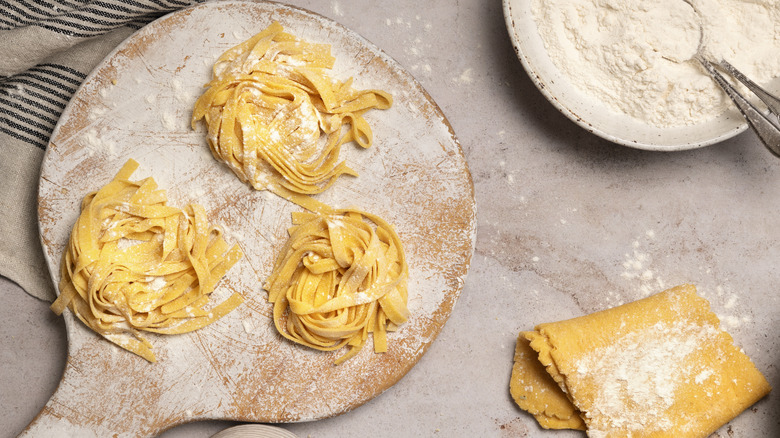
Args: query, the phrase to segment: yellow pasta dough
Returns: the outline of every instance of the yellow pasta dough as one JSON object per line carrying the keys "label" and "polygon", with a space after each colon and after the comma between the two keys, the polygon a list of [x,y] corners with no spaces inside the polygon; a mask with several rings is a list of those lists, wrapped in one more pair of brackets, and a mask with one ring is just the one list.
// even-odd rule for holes
{"label": "yellow pasta dough", "polygon": [[333,184],[341,174],[357,175],[339,159],[340,147],[351,140],[364,148],[370,147],[373,140],[372,129],[362,115],[371,108],[386,109],[392,105],[392,96],[381,90],[354,90],[350,80],[342,82],[328,76],[334,62],[329,45],[309,43],[285,32],[279,23],[274,22],[268,28],[222,54],[213,67],[213,78],[204,94],[196,102],[192,117],[193,129],[199,120],[204,120],[208,127],[208,142],[214,157],[227,165],[242,181],[249,182],[255,189],[284,190],[303,195],[320,193]]}
{"label": "yellow pasta dough", "polygon": [[128,180],[139,164],[130,159],[110,183],[83,198],[80,215],[72,230],[69,242],[61,262],[60,295],[50,308],[58,315],[68,308],[86,325],[112,342],[152,362],[156,360],[151,343],[140,333],[177,334],[193,331],[214,322],[239,305],[244,300],[237,292],[216,306],[210,302],[210,295],[221,278],[243,255],[238,245],[229,248],[218,229],[209,225],[204,208],[193,203],[182,209],[168,206],[165,191],[158,189],[152,177],[136,182]]}
{"label": "yellow pasta dough", "polygon": [[390,224],[376,216],[353,209],[331,211],[327,214],[302,212],[293,214],[293,227],[289,229],[290,238],[278,257],[273,271],[266,283],[270,302],[274,304],[274,321],[279,333],[294,342],[324,351],[335,350],[348,345],[349,351],[335,361],[337,365],[357,354],[364,345],[369,334],[373,334],[375,352],[387,351],[386,332],[407,321],[407,267],[400,240]]}
{"label": "yellow pasta dough", "polygon": [[547,429],[572,429],[585,430],[585,425],[579,412],[569,400],[554,380],[546,372],[545,368],[537,358],[539,354],[532,349],[528,340],[521,334],[518,338],[514,355],[514,362],[510,384],[510,393],[517,404],[523,409],[534,415],[541,426]]}
{"label": "yellow pasta dough", "polygon": [[520,407],[532,413],[544,428],[581,428],[584,424],[589,437],[706,437],[771,391],[769,384],[745,354],[735,346],[730,335],[719,328],[719,320],[710,309],[707,301],[697,295],[693,285],[682,285],[638,301],[596,313],[560,322],[541,324],[533,331],[520,333],[509,390]]}
{"label": "yellow pasta dough", "polygon": [[310,211],[294,214],[289,240],[279,255],[273,272],[265,284],[269,300],[274,306],[274,321],[279,332],[292,341],[320,350],[336,350],[348,345],[349,351],[335,362],[340,363],[357,354],[371,333],[377,353],[386,351],[386,332],[405,322],[408,316],[406,282],[408,272],[400,241],[391,226],[380,218],[358,210],[335,210],[310,196],[326,190],[342,175],[358,175],[339,159],[341,147],[351,141],[366,149],[373,143],[372,129],[363,116],[367,110],[391,108],[392,96],[382,90],[355,90],[350,79],[343,83],[329,75],[335,61],[328,45],[307,42],[286,32],[277,21],[268,28],[222,54],[213,66],[213,78],[195,104],[192,117],[193,130],[202,119],[208,127],[207,140],[213,156],[228,166],[238,177],[258,190],[266,189]]}

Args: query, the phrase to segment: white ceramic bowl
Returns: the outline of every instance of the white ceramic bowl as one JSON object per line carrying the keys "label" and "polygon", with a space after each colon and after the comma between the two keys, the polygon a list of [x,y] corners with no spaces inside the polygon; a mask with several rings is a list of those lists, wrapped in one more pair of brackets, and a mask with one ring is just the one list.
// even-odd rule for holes
{"label": "white ceramic bowl", "polygon": [[211,438],[296,438],[296,435],[280,427],[261,424],[243,424],[226,429],[212,436]]}
{"label": "white ceramic bowl", "polygon": [[502,0],[507,29],[520,61],[531,79],[546,98],[559,110],[573,121],[587,130],[607,140],[623,145],[640,149],[660,151],[672,151],[692,149],[713,144],[732,137],[747,128],[747,123],[736,109],[726,111],[718,117],[699,124],[677,127],[665,128],[649,125],[627,115],[617,113],[609,108],[602,102],[575,87],[555,66],[546,51],[531,12],[530,0]]}

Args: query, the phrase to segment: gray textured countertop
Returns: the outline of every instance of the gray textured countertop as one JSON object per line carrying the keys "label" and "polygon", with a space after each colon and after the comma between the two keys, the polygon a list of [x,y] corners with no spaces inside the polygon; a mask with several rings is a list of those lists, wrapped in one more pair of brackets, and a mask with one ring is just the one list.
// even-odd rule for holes
{"label": "gray textured countertop", "polygon": [[[780,370],[780,304],[778,260],[780,244],[780,161],[764,149],[751,131],[720,144],[693,151],[666,153],[640,151],[618,146],[585,132],[554,109],[532,84],[516,58],[506,30],[500,0],[362,2],[357,0],[288,1],[344,24],[381,48],[414,75],[446,114],[464,150],[473,177],[478,207],[478,232],[476,250],[463,291],[446,326],[423,358],[401,381],[367,404],[332,419],[283,426],[301,437],[414,436],[580,437],[582,432],[545,432],[512,402],[507,389],[516,334],[539,323],[560,320],[628,302],[681,283],[694,283],[727,329],[777,390],[717,432],[716,437],[780,437]],[[48,310],[48,304],[32,298],[8,280],[0,278],[0,343],[0,408],[0,436],[16,436],[34,417],[57,387],[65,362],[67,348],[63,321]],[[207,437],[231,425],[225,422],[198,422],[164,432],[163,437]]]}

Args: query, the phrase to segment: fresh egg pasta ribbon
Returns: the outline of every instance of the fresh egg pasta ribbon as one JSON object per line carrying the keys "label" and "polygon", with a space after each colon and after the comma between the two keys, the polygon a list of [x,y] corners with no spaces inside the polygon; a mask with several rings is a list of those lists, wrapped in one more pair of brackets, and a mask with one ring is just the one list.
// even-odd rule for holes
{"label": "fresh egg pasta ribbon", "polygon": [[204,208],[193,203],[182,209],[167,205],[166,191],[158,189],[152,177],[136,182],[128,180],[139,164],[129,159],[110,183],[83,198],[80,215],[72,230],[69,242],[61,262],[60,294],[50,308],[59,315],[68,307],[85,325],[121,347],[152,362],[156,361],[151,344],[141,333],[180,334],[199,329],[219,319],[244,301],[237,292],[215,306],[209,297],[217,283],[242,256],[239,246],[228,247],[219,229],[209,225]]}
{"label": "fresh egg pasta ribbon", "polygon": [[228,166],[242,181],[250,183],[255,189],[283,190],[304,195],[322,193],[342,175],[357,175],[339,157],[342,145],[353,141],[365,149],[372,145],[373,133],[363,114],[371,108],[386,109],[392,105],[392,97],[382,90],[354,90],[351,79],[341,83],[328,75],[335,61],[328,45],[307,42],[285,32],[279,23],[275,22],[263,31],[223,53],[213,66],[213,78],[194,106],[192,118],[193,130],[200,120],[204,120],[208,128],[207,140],[213,156]]}
{"label": "fresh egg pasta ribbon", "polygon": [[339,158],[342,145],[352,142],[365,149],[372,145],[374,135],[363,114],[371,109],[386,109],[392,106],[392,97],[382,90],[357,90],[352,87],[352,79],[342,82],[329,76],[335,61],[327,44],[310,43],[285,32],[280,23],[274,22],[268,28],[223,53],[214,64],[212,80],[195,104],[192,117],[193,130],[202,119],[208,127],[207,141],[214,158],[224,163],[242,180],[258,190],[267,190],[310,211],[294,214],[289,240],[278,257],[274,271],[266,283],[269,302],[274,304],[274,321],[279,332],[292,341],[320,350],[336,350],[346,346],[351,349],[335,362],[339,364],[358,353],[371,333],[376,352],[387,351],[386,332],[405,322],[408,316],[406,283],[408,274],[401,243],[391,225],[375,216],[356,210],[335,210],[310,196],[327,190],[342,175],[358,175]]}
{"label": "fresh egg pasta ribbon", "polygon": [[356,355],[365,344],[368,334],[372,333],[375,352],[387,352],[386,332],[394,330],[408,319],[407,300],[407,287],[408,270],[400,240],[390,224],[378,217],[355,209],[344,209],[323,213],[293,212],[293,225],[289,230],[290,237],[276,260],[275,267],[265,286],[269,294],[269,301],[274,304],[274,322],[280,334],[294,342],[324,351],[336,350],[348,345],[349,351],[334,361],[339,364]]}

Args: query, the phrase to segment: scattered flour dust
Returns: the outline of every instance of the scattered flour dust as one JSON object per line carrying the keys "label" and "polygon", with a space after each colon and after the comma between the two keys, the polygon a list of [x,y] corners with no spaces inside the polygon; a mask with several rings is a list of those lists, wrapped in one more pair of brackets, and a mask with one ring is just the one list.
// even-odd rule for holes
{"label": "scattered flour dust", "polygon": [[[727,291],[725,287],[718,285],[715,289],[715,297],[710,300],[713,305],[713,309],[721,323],[721,326],[727,331],[738,328],[744,323],[748,323],[752,321],[752,317],[748,314],[744,314],[740,309],[739,302],[739,295],[731,291]],[[708,299],[706,291],[701,291],[700,295]]]}
{"label": "scattered flour dust", "polygon": [[[652,230],[646,230],[644,237],[636,238],[631,244],[631,251],[626,253],[622,264],[623,270],[621,277],[632,282],[638,282],[640,298],[644,298],[662,291],[674,285],[668,285],[653,268],[653,258],[644,246],[656,239],[656,233]],[[706,288],[699,287],[697,291],[702,297],[708,299],[725,330],[739,327],[744,323],[749,323],[753,319],[748,315],[737,315],[740,311],[738,303],[739,295],[733,292],[727,292],[723,285],[717,285],[714,289],[715,297],[709,297]],[[605,299],[607,304],[615,306],[625,304],[623,297],[618,293],[610,291]],[[712,274],[709,268],[700,268],[706,277]]]}
{"label": "scattered flour dust", "polygon": [[[691,125],[717,116],[733,104],[695,61],[690,60],[699,45],[700,35],[704,34],[705,50],[710,60],[726,59],[754,81],[765,84],[780,74],[780,0],[691,0],[689,5],[686,0],[532,0],[531,9],[541,38],[553,63],[577,88],[599,99],[614,110],[659,127]],[[704,26],[700,33],[699,22]]]}
{"label": "scattered flour dust", "polygon": [[[506,162],[502,160],[500,161],[499,162],[499,166],[505,178],[508,185],[512,185],[516,182],[515,177],[513,173],[507,170],[506,163]],[[501,136],[503,131],[498,134]]]}
{"label": "scattered flour dust", "polygon": [[[645,252],[643,248],[643,243],[654,240],[656,233],[652,230],[647,230],[643,238],[638,238],[631,243],[631,252],[625,254],[624,261],[622,265],[624,269],[621,275],[625,279],[639,281],[639,289],[642,297],[646,297],[653,294],[664,290],[666,286],[663,280],[653,272],[651,268],[652,258],[649,253]],[[624,304],[620,301],[615,304]],[[617,295],[616,299],[621,299]]]}
{"label": "scattered flour dust", "polygon": [[176,130],[176,119],[175,115],[169,112],[164,112],[160,117],[161,122],[164,128],[169,131],[173,131]]}
{"label": "scattered flour dust", "polygon": [[409,55],[413,63],[407,68],[414,73],[423,73],[429,76],[433,71],[431,65],[427,62],[428,58],[427,53],[431,48],[431,40],[436,37],[431,33],[432,27],[431,22],[424,20],[421,16],[417,15],[412,19],[406,19],[399,16],[394,19],[388,18],[385,21],[386,26],[394,28],[401,28],[400,35],[404,35],[404,52]]}
{"label": "scattered flour dust", "polygon": [[[640,331],[630,332],[610,345],[587,354],[575,364],[573,373],[569,375],[570,388],[575,398],[577,389],[583,385],[595,387],[591,406],[585,409],[585,413],[592,421],[588,431],[588,437],[598,437],[610,430],[620,429],[629,432],[660,430],[668,429],[675,419],[667,417],[667,411],[674,403],[678,384],[692,380],[699,383],[708,379],[714,372],[709,369],[703,369],[693,360],[687,360],[688,356],[717,337],[719,330],[714,326],[699,326],[688,321],[676,321],[671,323],[661,322]],[[660,374],[657,370],[667,370]]]}
{"label": "scattered flour dust", "polygon": [[342,8],[342,7],[338,1],[332,1],[331,4],[332,11],[334,15],[339,16],[339,17],[344,16],[344,12]]}
{"label": "scattered flour dust", "polygon": [[81,139],[85,147],[84,150],[89,157],[99,154],[110,158],[114,158],[118,156],[117,147],[117,143],[113,140],[113,136],[109,133],[105,127],[99,130],[93,127],[86,130],[80,133]]}
{"label": "scattered flour dust", "polygon": [[464,70],[456,80],[455,78],[455,82],[462,85],[468,85],[473,83],[474,81],[473,76],[473,72],[471,68],[467,68],[469,69]]}

